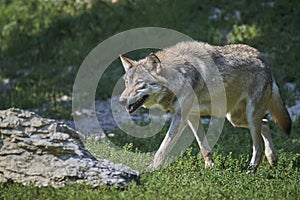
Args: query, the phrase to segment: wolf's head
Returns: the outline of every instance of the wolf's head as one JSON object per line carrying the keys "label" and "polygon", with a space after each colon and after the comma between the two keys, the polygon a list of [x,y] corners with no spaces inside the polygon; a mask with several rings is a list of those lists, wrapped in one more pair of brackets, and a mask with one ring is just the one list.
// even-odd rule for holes
{"label": "wolf's head", "polygon": [[126,73],[125,72],[124,78],[126,87],[119,99],[120,104],[126,107],[127,111],[132,114],[136,110],[143,105],[149,107],[157,103],[158,96],[162,89],[162,87],[159,83],[157,79],[161,72],[161,63],[158,57],[154,53],[150,53],[145,59],[139,61],[135,61],[125,57],[121,56],[120,57],[121,60]]}

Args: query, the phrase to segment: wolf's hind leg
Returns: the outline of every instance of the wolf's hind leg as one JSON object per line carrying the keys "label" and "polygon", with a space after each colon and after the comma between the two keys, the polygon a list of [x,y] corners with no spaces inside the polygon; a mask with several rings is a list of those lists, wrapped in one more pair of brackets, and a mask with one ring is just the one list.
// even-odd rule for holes
{"label": "wolf's hind leg", "polygon": [[212,167],[214,164],[212,156],[211,149],[206,138],[204,133],[204,129],[200,118],[198,117],[200,116],[190,115],[189,114],[188,123],[188,124],[194,135],[196,139],[205,162],[205,167]]}
{"label": "wolf's hind leg", "polygon": [[268,125],[268,121],[265,119],[263,119],[262,122],[262,127],[261,134],[263,138],[265,147],[265,154],[267,158],[267,159],[271,166],[276,166],[278,161],[278,155],[274,147],[271,136],[270,130]]}
{"label": "wolf's hind leg", "polygon": [[253,150],[252,157],[251,161],[249,165],[248,172],[246,173],[254,173],[259,165],[261,161],[262,155],[262,137],[261,133],[262,129],[262,117],[263,113],[261,111],[263,110],[259,108],[259,104],[250,100],[247,104],[247,117],[249,128],[253,143]]}

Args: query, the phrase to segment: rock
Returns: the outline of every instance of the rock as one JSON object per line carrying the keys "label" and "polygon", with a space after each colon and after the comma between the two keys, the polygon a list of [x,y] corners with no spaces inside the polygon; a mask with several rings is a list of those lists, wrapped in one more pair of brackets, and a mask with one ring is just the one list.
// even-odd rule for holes
{"label": "rock", "polygon": [[61,122],[51,119],[42,118],[34,113],[14,108],[0,111],[0,134],[2,141],[0,139],[0,182],[18,182],[25,185],[29,184],[33,184],[37,186],[45,186],[62,187],[69,183],[76,183],[92,185],[96,187],[104,184],[119,187],[123,187],[134,180],[139,181],[139,173],[121,164],[116,164],[104,159],[98,160],[85,148],[79,133]]}

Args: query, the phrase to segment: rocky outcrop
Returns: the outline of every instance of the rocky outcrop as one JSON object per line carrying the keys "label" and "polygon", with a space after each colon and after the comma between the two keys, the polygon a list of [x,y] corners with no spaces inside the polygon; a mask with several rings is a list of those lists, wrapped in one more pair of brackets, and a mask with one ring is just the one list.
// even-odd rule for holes
{"label": "rocky outcrop", "polygon": [[51,185],[55,187],[62,187],[69,183],[82,183],[92,185],[96,187],[104,184],[122,187],[133,180],[138,181],[139,177],[139,173],[121,164],[115,164],[107,160],[98,160],[85,148],[80,136],[80,134],[63,123],[52,119],[46,119],[39,116],[32,112],[25,111],[18,109],[9,109],[0,111],[0,133],[2,140],[0,144],[0,182],[17,182],[25,184],[34,184],[37,186],[46,186]]}

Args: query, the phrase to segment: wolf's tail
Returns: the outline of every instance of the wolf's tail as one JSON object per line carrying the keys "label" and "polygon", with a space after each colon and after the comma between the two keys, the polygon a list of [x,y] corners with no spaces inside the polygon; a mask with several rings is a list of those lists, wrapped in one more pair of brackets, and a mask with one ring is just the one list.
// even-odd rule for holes
{"label": "wolf's tail", "polygon": [[269,110],[271,115],[274,120],[286,134],[290,134],[292,124],[291,123],[291,119],[289,114],[287,110],[280,94],[279,91],[277,84],[276,84],[274,80],[272,88],[272,93],[271,98],[268,104],[268,110]]}

